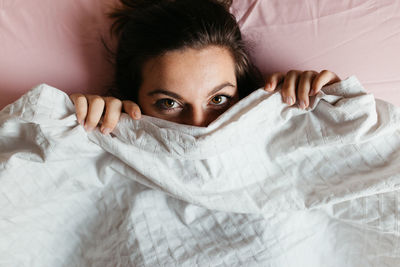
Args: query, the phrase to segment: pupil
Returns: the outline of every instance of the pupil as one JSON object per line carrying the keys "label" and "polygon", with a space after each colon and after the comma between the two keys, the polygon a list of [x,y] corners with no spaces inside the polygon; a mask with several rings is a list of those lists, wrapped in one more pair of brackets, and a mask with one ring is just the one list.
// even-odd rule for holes
{"label": "pupil", "polygon": [[221,102],[221,98],[222,97],[218,96],[214,98],[214,103],[220,103]]}
{"label": "pupil", "polygon": [[172,107],[173,105],[173,101],[169,99],[167,100],[166,101],[166,106],[168,107]]}

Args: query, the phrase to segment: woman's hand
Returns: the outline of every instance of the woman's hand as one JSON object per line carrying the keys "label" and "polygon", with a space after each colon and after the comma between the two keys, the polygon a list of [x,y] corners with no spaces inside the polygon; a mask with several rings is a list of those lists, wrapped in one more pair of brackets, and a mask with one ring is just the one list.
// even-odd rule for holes
{"label": "woman's hand", "polygon": [[[131,101],[122,101],[113,97],[104,97],[96,95],[82,94],[73,94],[69,96],[75,105],[78,122],[83,125],[87,131],[92,131],[99,123],[103,115],[104,115],[100,130],[104,134],[109,134],[116,126],[123,111],[134,119],[140,119],[141,113],[139,106],[135,103]],[[309,96],[313,96],[319,92],[323,86],[340,81],[340,79],[335,73],[325,70],[319,73],[314,71],[304,71],[290,70],[287,74],[281,73],[275,73],[269,76],[264,89],[269,92],[273,92],[279,83],[283,82],[281,93],[284,101],[289,105],[293,105],[297,101],[300,108],[304,109],[308,107],[309,103]]]}
{"label": "woman's hand", "polygon": [[319,73],[315,71],[304,71],[292,70],[285,74],[283,73],[274,73],[268,77],[264,89],[269,92],[272,92],[276,89],[277,85],[283,81],[281,92],[282,96],[284,102],[291,106],[297,101],[300,108],[303,109],[307,108],[309,105],[309,96],[314,96],[320,91],[323,86],[331,84],[340,81],[340,78],[334,73],[328,70],[324,70]]}
{"label": "woman's hand", "polygon": [[122,101],[113,97],[104,97],[96,95],[82,94],[73,94],[69,96],[75,106],[78,122],[83,125],[87,131],[92,131],[99,123],[103,114],[104,116],[100,131],[104,134],[109,134],[114,129],[118,122],[123,109],[127,113],[134,119],[140,119],[141,115],[140,109],[138,105],[131,101]]}

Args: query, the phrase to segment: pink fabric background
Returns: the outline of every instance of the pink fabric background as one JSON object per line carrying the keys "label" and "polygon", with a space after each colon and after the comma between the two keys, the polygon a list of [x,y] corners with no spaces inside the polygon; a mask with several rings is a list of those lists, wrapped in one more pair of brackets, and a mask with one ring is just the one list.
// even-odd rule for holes
{"label": "pink fabric background", "polygon": [[[287,71],[291,69],[310,69],[317,70],[328,69],[335,72],[342,78],[355,74],[368,90],[378,97],[400,106],[400,1],[392,0],[365,0],[343,1],[321,0],[235,0],[231,10],[237,17],[245,37],[250,43],[254,60],[265,74],[275,71]],[[0,109],[18,98],[33,86],[43,82],[61,89],[69,94],[74,92],[103,93],[112,79],[112,66],[107,60],[107,54],[100,41],[101,34],[107,37],[109,23],[104,14],[115,1],[108,0],[0,0]]]}
{"label": "pink fabric background", "polygon": [[106,84],[110,82],[112,77],[112,66],[107,60],[107,55],[100,39],[101,34],[108,35],[109,22],[104,14],[113,1],[107,0],[0,0],[0,108],[15,100],[35,85],[45,83],[56,87],[68,93],[79,92],[101,93],[105,91]]}
{"label": "pink fabric background", "polygon": [[400,106],[400,0],[363,0],[343,1],[321,0],[236,0],[233,5],[233,12],[236,16],[246,39],[250,40],[253,46],[254,61],[265,74],[276,71],[286,71],[290,69],[306,70],[310,69],[319,71],[327,69],[335,72],[343,79],[351,75],[356,75],[366,89],[377,97]]}

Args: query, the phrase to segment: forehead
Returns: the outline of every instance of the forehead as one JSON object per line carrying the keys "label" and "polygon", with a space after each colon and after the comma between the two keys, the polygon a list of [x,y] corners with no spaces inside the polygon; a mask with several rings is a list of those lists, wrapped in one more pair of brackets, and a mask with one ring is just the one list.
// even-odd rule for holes
{"label": "forehead", "polygon": [[148,60],[144,65],[142,71],[142,85],[140,90],[147,90],[162,89],[176,92],[181,95],[197,93],[197,95],[206,94],[210,90],[224,82],[230,82],[236,85],[235,66],[233,58],[229,50],[226,48],[215,46],[211,46],[201,49],[196,49],[188,48],[180,50],[168,52],[160,56]]}

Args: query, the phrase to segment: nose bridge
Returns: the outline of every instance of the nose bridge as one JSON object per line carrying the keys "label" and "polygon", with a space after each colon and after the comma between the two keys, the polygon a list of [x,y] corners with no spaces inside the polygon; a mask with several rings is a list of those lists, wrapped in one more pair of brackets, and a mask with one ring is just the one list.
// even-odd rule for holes
{"label": "nose bridge", "polygon": [[191,118],[191,122],[190,124],[194,126],[206,126],[207,122],[207,117],[201,105],[196,105],[192,107]]}

